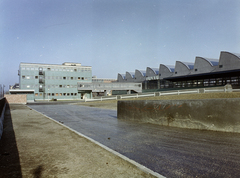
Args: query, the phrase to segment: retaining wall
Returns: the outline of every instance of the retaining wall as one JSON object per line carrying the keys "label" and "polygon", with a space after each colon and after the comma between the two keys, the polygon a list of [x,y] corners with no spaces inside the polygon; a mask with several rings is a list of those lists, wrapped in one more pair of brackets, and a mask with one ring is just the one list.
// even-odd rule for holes
{"label": "retaining wall", "polygon": [[217,99],[195,100],[146,100],[118,101],[117,112],[118,119],[124,119],[143,122],[157,124],[165,126],[169,126],[194,129],[209,130],[229,132],[236,132],[240,133],[240,99]]}
{"label": "retaining wall", "polygon": [[1,98],[0,101],[0,140],[3,132],[3,126],[4,116],[6,104],[6,99],[5,98]]}

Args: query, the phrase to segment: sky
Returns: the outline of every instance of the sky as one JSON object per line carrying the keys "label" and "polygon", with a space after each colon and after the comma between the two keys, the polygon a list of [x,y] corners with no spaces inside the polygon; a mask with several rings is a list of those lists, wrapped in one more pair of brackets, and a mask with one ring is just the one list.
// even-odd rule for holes
{"label": "sky", "polygon": [[194,62],[196,56],[219,59],[220,51],[227,51],[240,54],[240,0],[39,0],[35,1],[31,0],[0,0],[0,84],[4,84],[8,90],[8,86],[19,82],[18,71],[20,62],[35,63],[60,64],[67,62],[75,62],[80,63],[84,66],[92,66],[92,74],[100,78],[110,78],[117,79],[117,73],[135,72],[135,69],[142,70],[146,70],[147,67],[158,68],[160,64],[175,65],[175,61]]}

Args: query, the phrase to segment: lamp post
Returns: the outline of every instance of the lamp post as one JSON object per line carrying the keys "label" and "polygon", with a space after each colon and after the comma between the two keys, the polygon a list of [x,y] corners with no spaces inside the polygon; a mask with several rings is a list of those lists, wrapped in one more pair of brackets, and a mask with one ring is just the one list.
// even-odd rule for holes
{"label": "lamp post", "polygon": [[49,87],[48,90],[48,103],[49,101],[49,93],[50,95],[49,91]]}

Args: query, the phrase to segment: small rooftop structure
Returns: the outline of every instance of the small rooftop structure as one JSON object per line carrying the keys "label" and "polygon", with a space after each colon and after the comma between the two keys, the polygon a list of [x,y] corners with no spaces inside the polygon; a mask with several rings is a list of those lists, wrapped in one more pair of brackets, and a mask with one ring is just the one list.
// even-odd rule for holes
{"label": "small rooftop structure", "polygon": [[81,63],[73,63],[69,62],[65,62],[61,65],[72,66],[81,66]]}

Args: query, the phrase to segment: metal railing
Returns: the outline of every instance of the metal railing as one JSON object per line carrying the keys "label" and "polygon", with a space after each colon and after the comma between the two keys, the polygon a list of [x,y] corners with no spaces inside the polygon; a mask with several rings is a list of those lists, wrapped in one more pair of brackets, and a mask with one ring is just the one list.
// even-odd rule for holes
{"label": "metal railing", "polygon": [[115,100],[131,98],[152,97],[151,96],[155,97],[156,96],[173,95],[188,94],[199,93],[203,93],[220,92],[235,92],[240,91],[240,89],[228,89],[224,87],[220,88],[204,88],[200,89],[182,90],[166,91],[162,92],[146,93],[141,93],[126,95],[107,96],[104,96],[99,98],[91,99],[85,98],[85,102],[92,101],[98,101],[111,100]]}

